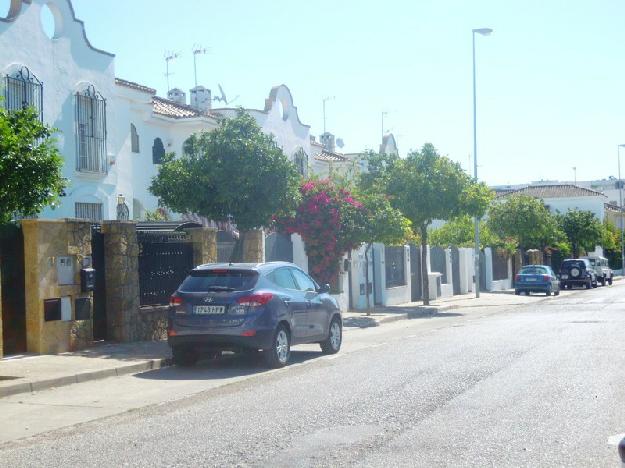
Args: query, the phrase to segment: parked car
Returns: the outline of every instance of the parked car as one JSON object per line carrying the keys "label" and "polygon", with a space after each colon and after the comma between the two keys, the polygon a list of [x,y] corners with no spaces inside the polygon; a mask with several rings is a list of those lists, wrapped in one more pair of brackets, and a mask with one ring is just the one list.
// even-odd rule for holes
{"label": "parked car", "polygon": [[515,277],[515,294],[518,295],[522,293],[530,294],[532,292],[542,292],[549,296],[553,293],[556,297],[560,292],[560,282],[556,275],[553,271],[550,266],[542,265],[528,265],[523,267]]}
{"label": "parked car", "polygon": [[334,354],[340,350],[342,339],[342,317],[337,301],[329,295],[329,285],[320,286],[308,275],[294,264],[283,262],[272,262],[261,264],[212,264],[202,265],[192,270],[171,298],[168,323],[168,341],[171,348],[174,363],[180,365],[192,365],[203,355],[209,355],[226,350],[235,351],[257,351],[261,350],[268,365],[275,368],[286,366],[292,345],[307,343],[319,343],[323,353]]}
{"label": "parked car", "polygon": [[589,290],[592,286],[596,288],[598,284],[595,272],[587,258],[583,259],[565,259],[562,263],[560,269],[560,285],[561,289],[571,288],[572,289],[574,285],[580,285],[584,286]]}
{"label": "parked car", "polygon": [[609,266],[607,258],[603,257],[593,256],[589,256],[587,257],[581,257],[588,260],[590,264],[594,271],[599,283],[603,286],[607,283],[612,286],[613,278],[613,271]]}

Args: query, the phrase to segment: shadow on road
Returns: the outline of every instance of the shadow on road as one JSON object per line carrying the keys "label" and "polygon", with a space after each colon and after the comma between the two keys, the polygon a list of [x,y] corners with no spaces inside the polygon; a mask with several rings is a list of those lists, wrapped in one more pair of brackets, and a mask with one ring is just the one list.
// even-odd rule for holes
{"label": "shadow on road", "polygon": [[[194,366],[188,367],[173,366],[137,374],[136,378],[152,380],[213,380],[254,375],[263,373],[269,370],[265,365],[262,354],[258,353],[254,355],[232,354],[226,354],[219,358],[202,360]],[[322,352],[302,351],[292,350],[289,365],[303,363],[322,356]]]}

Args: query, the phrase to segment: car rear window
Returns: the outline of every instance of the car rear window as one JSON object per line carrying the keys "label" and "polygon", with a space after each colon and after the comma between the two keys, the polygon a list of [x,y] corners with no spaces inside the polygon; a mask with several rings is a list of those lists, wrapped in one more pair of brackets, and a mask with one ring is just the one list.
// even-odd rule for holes
{"label": "car rear window", "polygon": [[580,261],[566,261],[562,263],[562,268],[571,268],[573,267],[582,268],[585,266],[584,262]]}
{"label": "car rear window", "polygon": [[179,290],[185,292],[205,292],[213,290],[238,291],[243,291],[253,289],[258,279],[258,272],[251,270],[236,270],[202,270],[192,271],[182,283]]}
{"label": "car rear window", "polygon": [[523,274],[547,274],[549,273],[546,268],[542,267],[526,267],[521,269],[520,273]]}

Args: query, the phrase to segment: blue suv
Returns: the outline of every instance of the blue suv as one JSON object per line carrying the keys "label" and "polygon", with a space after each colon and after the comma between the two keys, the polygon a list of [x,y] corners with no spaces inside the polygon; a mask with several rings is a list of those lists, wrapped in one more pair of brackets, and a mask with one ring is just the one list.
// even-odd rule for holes
{"label": "blue suv", "polygon": [[342,339],[342,316],[337,302],[329,293],[329,285],[320,286],[309,276],[294,264],[283,262],[273,262],[260,264],[209,264],[195,267],[171,297],[168,321],[168,339],[174,363],[178,365],[192,365],[203,355],[214,355],[224,350],[235,351],[262,351],[268,366],[275,368],[287,365],[292,345],[307,343],[319,343],[323,353],[334,354],[340,350]]}

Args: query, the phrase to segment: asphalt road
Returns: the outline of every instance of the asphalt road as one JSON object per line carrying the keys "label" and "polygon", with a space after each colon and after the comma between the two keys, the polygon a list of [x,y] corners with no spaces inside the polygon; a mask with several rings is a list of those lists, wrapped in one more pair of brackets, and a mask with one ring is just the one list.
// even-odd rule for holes
{"label": "asphalt road", "polygon": [[[625,432],[625,284],[529,301],[519,306],[464,308],[430,319],[397,322],[374,329],[347,332],[344,353],[324,358],[312,347],[294,353],[295,364],[281,371],[262,372],[252,362],[233,357],[205,363],[193,370],[165,369],[141,375],[75,385],[27,397],[0,402],[0,433],[12,434],[0,448],[0,466],[348,466],[621,466],[614,444]],[[39,435],[16,440],[30,429]],[[84,423],[60,429],[53,428],[80,421]]]}

